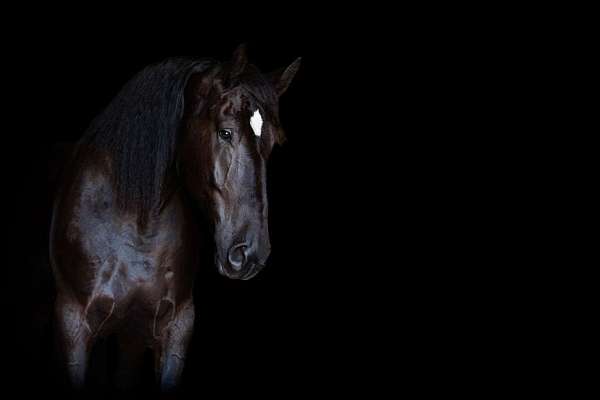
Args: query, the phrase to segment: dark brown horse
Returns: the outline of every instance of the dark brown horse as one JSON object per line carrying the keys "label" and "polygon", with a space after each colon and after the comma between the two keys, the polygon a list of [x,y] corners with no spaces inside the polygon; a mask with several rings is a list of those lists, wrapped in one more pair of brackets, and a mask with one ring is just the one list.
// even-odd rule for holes
{"label": "dark brown horse", "polygon": [[[195,272],[199,266],[201,236],[214,235],[215,262],[221,274],[229,278],[248,280],[256,276],[265,265],[270,254],[266,181],[266,163],[274,146],[284,141],[278,110],[279,97],[285,92],[299,68],[300,59],[286,69],[265,76],[247,62],[245,51],[241,46],[231,62],[221,63],[212,60],[170,59],[145,69],[129,82],[101,115],[96,118],[76,148],[65,174],[54,207],[51,235],[51,262],[57,283],[58,295],[56,304],[57,334],[71,383],[78,389],[84,385],[89,354],[97,338],[116,333],[120,347],[121,362],[118,373],[123,383],[127,384],[127,375],[139,366],[140,357],[147,347],[154,350],[156,374],[162,389],[169,390],[178,386],[194,324],[193,287]],[[209,222],[207,230],[200,221],[199,215]]]}

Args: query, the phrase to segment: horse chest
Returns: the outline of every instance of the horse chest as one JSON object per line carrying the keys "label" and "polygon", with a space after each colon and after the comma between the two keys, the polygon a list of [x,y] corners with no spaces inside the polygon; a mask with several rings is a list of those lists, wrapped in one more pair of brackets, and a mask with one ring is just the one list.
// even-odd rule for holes
{"label": "horse chest", "polygon": [[188,240],[183,240],[187,228],[180,204],[175,203],[143,230],[138,226],[135,215],[124,215],[114,207],[114,195],[107,180],[99,176],[84,175],[84,180],[76,191],[57,213],[62,224],[56,227],[54,249],[56,265],[60,276],[69,277],[62,281],[75,293],[86,310],[88,321],[93,330],[101,330],[107,322],[126,319],[134,317],[147,319],[167,317],[168,311],[180,299],[187,296],[189,278],[192,274],[190,259],[191,251]]}

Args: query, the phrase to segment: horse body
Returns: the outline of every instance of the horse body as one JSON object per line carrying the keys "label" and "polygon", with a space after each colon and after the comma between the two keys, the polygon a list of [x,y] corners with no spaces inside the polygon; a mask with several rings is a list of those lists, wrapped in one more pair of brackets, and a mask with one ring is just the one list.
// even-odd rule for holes
{"label": "horse body", "polygon": [[274,145],[282,142],[277,103],[298,70],[299,60],[287,69],[267,78],[247,63],[244,48],[236,52],[233,62],[224,65],[211,61],[172,59],[146,69],[131,80],[105,111],[92,124],[77,146],[65,171],[55,202],[51,232],[50,255],[58,293],[56,304],[57,336],[71,383],[77,388],[83,388],[90,351],[98,337],[116,334],[120,345],[121,362],[117,382],[125,388],[133,384],[146,347],[154,350],[156,375],[164,391],[178,386],[194,324],[193,283],[207,237],[213,235],[215,262],[221,274],[232,279],[252,279],[264,268],[270,253],[266,180],[266,163]]}

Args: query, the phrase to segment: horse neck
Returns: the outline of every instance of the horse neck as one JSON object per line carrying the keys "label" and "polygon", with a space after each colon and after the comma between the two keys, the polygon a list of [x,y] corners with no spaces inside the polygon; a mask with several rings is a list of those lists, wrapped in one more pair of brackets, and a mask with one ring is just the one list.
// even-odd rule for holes
{"label": "horse neck", "polygon": [[117,195],[117,190],[114,183],[114,179],[112,161],[110,155],[104,152],[94,151],[86,151],[86,149],[80,149],[79,156],[73,158],[70,170],[71,174],[67,178],[68,184],[72,189],[74,184],[76,189],[87,183],[85,181],[94,180],[100,182],[107,187],[115,201],[112,212],[121,218],[126,219],[134,218],[139,228],[144,231],[159,223],[162,218],[176,207],[180,207],[184,204],[182,191],[174,173],[167,173],[164,179],[164,186],[162,191],[151,208],[145,216],[138,212],[139,209],[133,205],[123,205],[120,207],[116,201]]}

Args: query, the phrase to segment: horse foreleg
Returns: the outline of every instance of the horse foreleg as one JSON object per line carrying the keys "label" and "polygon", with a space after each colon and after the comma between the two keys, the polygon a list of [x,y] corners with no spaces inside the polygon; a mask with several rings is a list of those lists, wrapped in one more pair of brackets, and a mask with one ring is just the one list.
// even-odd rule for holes
{"label": "horse foreleg", "polygon": [[73,388],[79,390],[84,386],[89,355],[92,345],[92,334],[86,321],[82,307],[74,302],[59,298],[56,303],[56,311],[57,322],[56,326],[58,346],[65,364],[69,381]]}
{"label": "horse foreleg", "polygon": [[175,390],[179,384],[184,366],[187,349],[193,332],[195,313],[192,301],[182,307],[168,326],[163,331],[159,340],[159,344],[155,350],[156,367],[156,371],[162,392],[168,392]]}

